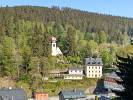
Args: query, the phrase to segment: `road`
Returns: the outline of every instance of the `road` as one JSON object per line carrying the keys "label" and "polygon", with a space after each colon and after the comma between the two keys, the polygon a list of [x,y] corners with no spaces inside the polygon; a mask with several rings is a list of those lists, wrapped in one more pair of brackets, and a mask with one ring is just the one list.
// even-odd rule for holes
{"label": "road", "polygon": [[[95,100],[95,95],[87,95],[87,100]],[[48,100],[59,100],[59,97],[57,96],[52,96],[51,98],[50,96]]]}

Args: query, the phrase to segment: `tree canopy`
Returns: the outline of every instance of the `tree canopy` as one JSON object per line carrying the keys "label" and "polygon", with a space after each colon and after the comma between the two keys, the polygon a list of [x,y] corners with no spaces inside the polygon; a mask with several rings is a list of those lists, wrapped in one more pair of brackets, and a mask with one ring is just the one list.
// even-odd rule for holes
{"label": "tree canopy", "polygon": [[[102,57],[104,64],[104,66],[108,66],[114,62],[116,57],[115,55],[118,48],[122,47],[128,44],[130,38],[133,34],[133,19],[123,17],[108,15],[94,13],[68,8],[51,7],[51,8],[46,7],[26,6],[17,6],[13,7],[1,7],[0,10],[0,76],[2,77],[6,76],[16,80],[20,86],[24,81],[25,88],[29,87],[31,89],[39,89],[40,84],[42,84],[42,80],[48,75],[50,69],[61,68],[68,68],[72,64],[80,64],[80,65],[84,64],[84,57]],[[51,37],[54,36],[57,38],[57,45],[61,50],[63,52],[64,56],[51,57]],[[126,49],[126,52],[133,50]]]}
{"label": "tree canopy", "polygon": [[[117,54],[117,66],[119,69],[120,73],[118,73],[118,77],[119,75],[122,80],[122,82],[118,82],[118,84],[122,84],[124,87],[125,88],[124,91],[118,92],[117,91],[118,95],[120,95],[122,98],[122,100],[128,100],[126,99],[131,100],[132,100],[133,96],[133,77],[132,79],[133,73],[133,55],[132,51],[129,51],[130,48],[130,50],[133,49],[133,45],[129,45],[131,46],[126,46],[125,49],[124,47],[122,51],[125,52],[125,55],[120,55],[120,53]],[[124,51],[126,50],[128,49],[128,51]]]}

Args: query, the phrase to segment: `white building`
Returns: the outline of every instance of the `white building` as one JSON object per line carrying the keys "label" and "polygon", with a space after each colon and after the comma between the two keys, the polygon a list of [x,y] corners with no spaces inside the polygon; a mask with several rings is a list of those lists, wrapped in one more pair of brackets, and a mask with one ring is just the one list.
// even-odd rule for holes
{"label": "white building", "polygon": [[93,58],[89,57],[91,58],[86,58],[85,65],[85,74],[87,78],[100,78],[102,75],[102,69],[103,65],[102,60],[101,58]]}
{"label": "white building", "polygon": [[52,51],[51,55],[53,56],[62,55],[62,53],[60,49],[59,48],[58,46],[57,48],[56,41],[57,41],[55,37],[52,37]]}
{"label": "white building", "polygon": [[71,74],[64,74],[64,79],[69,80],[82,80],[83,79],[83,75],[79,75]]}
{"label": "white building", "polygon": [[68,73],[70,74],[83,75],[83,69],[81,68],[69,68]]}
{"label": "white building", "polygon": [[83,76],[83,69],[81,68],[69,68],[68,70],[68,74],[64,74],[64,79],[77,80],[82,80]]}

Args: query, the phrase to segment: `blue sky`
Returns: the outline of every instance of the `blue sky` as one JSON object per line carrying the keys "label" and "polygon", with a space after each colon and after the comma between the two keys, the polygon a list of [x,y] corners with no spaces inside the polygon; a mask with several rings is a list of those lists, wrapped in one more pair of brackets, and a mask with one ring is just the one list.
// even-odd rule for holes
{"label": "blue sky", "polygon": [[0,6],[4,6],[8,5],[9,6],[28,5],[41,6],[45,6],[49,7],[54,6],[65,7],[69,7],[83,10],[91,12],[96,12],[105,14],[109,14],[119,16],[132,17],[133,19],[133,0],[0,0]]}

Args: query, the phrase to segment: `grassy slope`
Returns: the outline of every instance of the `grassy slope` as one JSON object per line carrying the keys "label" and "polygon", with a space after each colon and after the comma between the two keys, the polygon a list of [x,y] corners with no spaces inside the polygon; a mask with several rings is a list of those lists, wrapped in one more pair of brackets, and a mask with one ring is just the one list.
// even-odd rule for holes
{"label": "grassy slope", "polygon": [[86,79],[86,78],[82,80],[72,80],[74,81],[70,80],[61,80],[57,82],[54,83],[46,82],[44,86],[45,87],[44,91],[49,93],[49,95],[58,95],[58,94],[61,90],[68,89],[76,89],[74,88],[79,89],[84,89],[84,90],[90,87],[91,86],[95,86],[97,82],[97,79]]}

